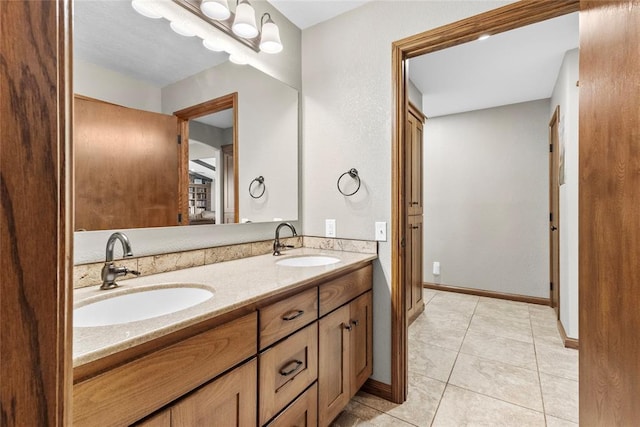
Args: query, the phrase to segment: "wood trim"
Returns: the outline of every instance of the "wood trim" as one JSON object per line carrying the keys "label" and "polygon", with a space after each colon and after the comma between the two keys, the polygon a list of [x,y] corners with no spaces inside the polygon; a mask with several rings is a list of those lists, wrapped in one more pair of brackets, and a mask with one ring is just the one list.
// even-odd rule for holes
{"label": "wood trim", "polygon": [[0,3],[0,69],[0,253],[0,291],[1,297],[0,322],[5,326],[0,333],[0,376],[2,383],[0,390],[1,424],[6,425],[37,425],[60,426],[70,425],[71,416],[72,274],[72,152],[71,5],[67,0],[46,2],[14,1]]}
{"label": "wood trim", "polygon": [[433,52],[475,40],[480,36],[486,34],[493,35],[571,13],[580,11],[579,0],[554,1],[542,0],[526,0],[517,2],[440,27],[402,39],[394,43],[400,48],[406,58],[410,58]]}
{"label": "wood trim", "polygon": [[239,140],[238,133],[239,135],[238,122],[239,113],[238,98],[238,93],[234,92],[232,101],[234,106],[233,111],[233,139],[234,161],[234,223],[239,223],[239,173],[240,175],[239,166],[239,146],[238,142]]}
{"label": "wood trim", "polygon": [[[560,318],[560,240],[560,202],[559,197],[560,193],[559,184],[560,137],[559,136],[560,106],[557,105],[549,122],[549,144],[552,147],[549,154],[549,205],[550,215],[554,219],[549,221],[549,264],[550,282],[553,288],[549,290],[550,297],[550,305],[556,312],[557,319]],[[554,257],[554,244],[557,249]],[[558,298],[553,298],[555,294]]]}
{"label": "wood trim", "polygon": [[405,313],[404,272],[404,257],[401,243],[404,237],[406,210],[404,202],[404,126],[408,109],[408,101],[406,93],[405,59],[444,49],[477,39],[480,35],[488,33],[495,34],[581,10],[579,0],[556,1],[538,0],[529,0],[516,2],[481,14],[396,41],[392,45],[392,160],[391,253],[391,376],[392,402],[401,403],[406,400],[407,384],[407,321]]}
{"label": "wood trim", "polygon": [[176,111],[172,114],[182,119],[193,119],[228,109],[236,107],[237,101],[237,91],[217,98]]}
{"label": "wood trim", "polygon": [[424,282],[422,287],[429,289],[466,294],[507,300],[527,303],[550,306],[550,298],[535,297],[517,294],[505,293],[479,289],[446,285]]}
{"label": "wood trim", "polygon": [[561,321],[558,318],[557,323],[557,327],[560,334],[565,347],[574,349],[578,350],[579,348],[579,340],[574,338],[569,338],[567,335],[563,325]]}
{"label": "wood trim", "polygon": [[640,329],[640,217],[640,160],[639,140],[640,126],[638,77],[640,70],[638,51],[640,44],[640,5],[637,0],[597,1],[581,1],[580,24],[579,151],[579,311],[580,345],[579,361],[580,397],[579,417],[581,426],[636,426],[640,417],[640,341],[637,334]]}
{"label": "wood trim", "polygon": [[361,389],[361,391],[365,392],[380,398],[391,401],[392,397],[391,385],[383,383],[374,379],[369,378],[365,383]]}
{"label": "wood trim", "polygon": [[178,154],[178,166],[179,170],[178,179],[178,184],[179,188],[178,195],[178,212],[181,216],[181,220],[178,225],[190,225],[189,214],[189,141],[189,119],[178,117],[178,136],[179,134],[182,142],[178,146],[179,153]]}

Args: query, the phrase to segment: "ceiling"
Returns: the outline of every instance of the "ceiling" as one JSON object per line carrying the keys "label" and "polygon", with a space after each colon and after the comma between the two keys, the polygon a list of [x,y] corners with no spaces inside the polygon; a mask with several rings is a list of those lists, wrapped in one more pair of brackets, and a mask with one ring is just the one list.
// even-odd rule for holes
{"label": "ceiling", "polygon": [[[578,47],[578,13],[569,15],[493,36],[483,41],[475,41],[412,59],[409,63],[409,77],[424,95],[423,109],[427,116],[432,117],[550,97],[565,51]],[[186,38],[171,31],[166,20],[146,18],[134,11],[129,0],[76,0],[74,7],[74,54],[77,58],[162,87],[227,61],[228,54],[209,51],[203,47],[198,37]],[[365,4],[369,0],[268,0],[299,27],[306,28]]]}
{"label": "ceiling", "polygon": [[211,114],[194,119],[196,121],[216,127],[222,129],[227,129],[233,127],[233,107],[228,109],[224,110]]}
{"label": "ceiling", "polygon": [[433,117],[547,98],[551,96],[565,52],[578,47],[578,12],[496,35],[482,41],[478,40],[425,55],[409,60],[409,78],[423,94],[423,111],[427,117]]}

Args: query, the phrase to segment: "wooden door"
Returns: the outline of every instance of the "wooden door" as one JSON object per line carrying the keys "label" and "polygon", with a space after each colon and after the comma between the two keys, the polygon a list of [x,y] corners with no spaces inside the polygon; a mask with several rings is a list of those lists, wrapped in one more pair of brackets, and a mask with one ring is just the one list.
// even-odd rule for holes
{"label": "wooden door", "polygon": [[550,294],[551,306],[555,309],[557,318],[560,318],[559,290],[560,286],[559,238],[560,208],[559,200],[560,152],[559,136],[558,132],[560,116],[560,107],[557,106],[549,124],[549,142],[550,146],[549,159],[549,187],[550,207],[549,228],[550,250]]}
{"label": "wooden door", "polygon": [[205,426],[234,427],[255,426],[257,418],[257,364],[255,359],[233,370],[180,401],[171,407],[171,427],[196,427]]}
{"label": "wooden door", "polygon": [[95,230],[171,226],[178,225],[179,199],[179,146],[177,140],[178,124],[176,116],[166,115],[128,108],[92,99],[76,96],[74,101],[75,115],[74,123],[75,211],[76,230]]}
{"label": "wooden door", "polygon": [[424,310],[423,293],[423,262],[422,258],[423,244],[423,222],[421,214],[407,217],[406,244],[407,251],[405,263],[406,298],[407,310],[407,318],[410,325],[420,314]]}
{"label": "wooden door", "polygon": [[406,142],[405,146],[406,154],[406,196],[408,204],[408,215],[422,215],[423,211],[423,194],[422,190],[423,178],[423,128],[424,116],[414,104],[409,104],[409,108],[407,118]]}
{"label": "wooden door", "polygon": [[637,426],[640,419],[640,174],[640,88],[638,77],[640,73],[640,8],[637,1],[581,1],[580,26],[579,166],[580,174],[579,197],[579,302],[580,350],[579,354],[580,402],[580,426]]}
{"label": "wooden door", "polygon": [[372,291],[369,291],[359,297],[350,304],[350,324],[351,324],[349,349],[350,353],[350,396],[354,396],[371,375],[373,371],[373,348],[372,343],[373,339],[372,324]]}
{"label": "wooden door", "polygon": [[349,343],[350,337],[347,327],[350,327],[350,312],[349,305],[345,305],[319,320],[319,353],[318,357],[319,361],[318,380],[319,385],[318,410],[319,427],[326,427],[343,409],[348,404],[350,397],[349,371],[350,367],[349,350]]}

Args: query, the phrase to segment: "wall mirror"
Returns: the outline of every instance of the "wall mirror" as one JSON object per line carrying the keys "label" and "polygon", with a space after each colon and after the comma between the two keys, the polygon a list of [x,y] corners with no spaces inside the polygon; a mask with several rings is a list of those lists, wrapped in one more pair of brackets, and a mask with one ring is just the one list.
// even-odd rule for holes
{"label": "wall mirror", "polygon": [[[128,1],[81,1],[74,2],[74,87],[76,116],[74,124],[74,155],[76,208],[76,231],[138,228],[201,224],[216,224],[297,220],[298,213],[298,91],[251,66],[229,63],[227,53],[206,50],[198,37],[184,37],[171,30],[166,19],[150,19],[137,13]],[[235,96],[235,107],[204,111],[203,106],[212,106],[231,95]],[[260,187],[255,193],[256,179],[260,177]]]}

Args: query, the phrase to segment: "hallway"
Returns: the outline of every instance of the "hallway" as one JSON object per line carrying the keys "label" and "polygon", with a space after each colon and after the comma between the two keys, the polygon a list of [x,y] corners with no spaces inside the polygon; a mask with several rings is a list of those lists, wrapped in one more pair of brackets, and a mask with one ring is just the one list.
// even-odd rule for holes
{"label": "hallway", "polygon": [[397,405],[361,392],[356,395],[347,408],[334,423],[334,427],[365,425],[378,426],[460,426],[469,425],[500,426],[576,426],[578,419],[578,351],[564,348],[556,327],[555,313],[550,307],[425,289],[425,312],[409,327],[409,397],[403,405]]}

